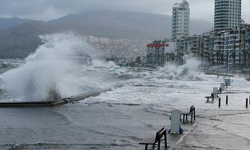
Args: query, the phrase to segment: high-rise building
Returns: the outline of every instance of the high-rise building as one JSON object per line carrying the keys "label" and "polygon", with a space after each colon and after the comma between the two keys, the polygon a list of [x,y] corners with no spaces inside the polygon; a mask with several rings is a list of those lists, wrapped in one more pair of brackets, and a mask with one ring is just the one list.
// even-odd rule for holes
{"label": "high-rise building", "polygon": [[214,29],[216,30],[231,29],[235,29],[233,30],[240,28],[241,22],[241,0],[215,0],[215,5],[214,22]]}
{"label": "high-rise building", "polygon": [[172,40],[176,40],[179,39],[184,36],[189,36],[190,15],[190,11],[189,4],[186,0],[182,0],[184,1],[181,3],[176,3],[173,8],[172,13]]}

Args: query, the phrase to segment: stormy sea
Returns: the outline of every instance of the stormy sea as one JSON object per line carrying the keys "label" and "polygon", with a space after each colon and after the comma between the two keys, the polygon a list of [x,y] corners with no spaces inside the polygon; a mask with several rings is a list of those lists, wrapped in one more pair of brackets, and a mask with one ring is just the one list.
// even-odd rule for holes
{"label": "stormy sea", "polygon": [[[162,127],[169,129],[171,121],[170,116],[172,110],[185,110],[194,105],[196,109],[196,120],[192,125],[190,121],[182,124],[183,134],[167,134],[168,149],[180,150],[195,149],[234,149],[247,150],[250,146],[250,112],[246,105],[246,100],[250,95],[250,83],[242,76],[236,75],[231,78],[232,84],[220,94],[222,107],[218,107],[218,98],[213,102],[207,102],[205,97],[210,95],[214,87],[219,87],[224,81],[224,76],[208,75],[198,69],[199,61],[193,58],[188,59],[184,65],[178,66],[171,64],[167,64],[163,67],[151,70],[143,68],[120,67],[112,62],[105,62],[95,49],[72,34],[54,34],[40,37],[44,44],[38,47],[36,51],[25,59],[0,59],[0,102],[27,101],[47,101],[51,90],[59,94],[61,98],[65,98],[94,91],[98,91],[108,88],[112,89],[80,101],[54,107],[5,108],[0,108],[0,149],[32,150],[36,149],[71,150],[93,150],[135,150],[144,149],[144,146],[138,144],[147,137],[153,135]],[[93,64],[85,67],[65,58],[66,55],[82,50],[93,57]],[[227,94],[229,98],[228,106],[225,101]],[[164,149],[163,141],[160,149]]]}

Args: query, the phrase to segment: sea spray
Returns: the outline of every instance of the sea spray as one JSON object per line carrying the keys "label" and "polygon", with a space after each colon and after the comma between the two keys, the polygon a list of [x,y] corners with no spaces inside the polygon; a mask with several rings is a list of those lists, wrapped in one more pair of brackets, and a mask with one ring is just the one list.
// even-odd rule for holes
{"label": "sea spray", "polygon": [[184,80],[198,80],[200,79],[196,76],[197,70],[198,72],[198,68],[200,64],[200,62],[195,58],[193,58],[189,56],[185,56],[185,63],[182,65],[176,65],[171,63],[167,63],[164,67],[161,68],[154,74],[159,77],[161,76],[169,79]]}
{"label": "sea spray", "polygon": [[150,70],[152,69],[138,70],[140,69],[135,70],[128,68],[124,68],[116,69],[117,74],[121,76],[125,76],[131,78],[135,78],[154,79],[160,79],[179,80],[201,80],[199,76],[198,74],[197,76],[198,68],[201,63],[195,58],[193,58],[189,56],[185,56],[185,63],[182,65],[177,65],[173,63],[167,63],[162,67],[155,69]]}
{"label": "sea spray", "polygon": [[142,78],[147,79],[159,79],[180,80],[193,80],[193,81],[197,80],[201,80],[201,79],[198,74],[197,76],[198,68],[201,63],[195,58],[194,58],[190,56],[185,56],[185,63],[182,65],[177,65],[173,63],[166,63],[165,66],[157,68],[158,69],[137,68],[129,67],[120,67],[111,62],[108,63],[98,62],[93,69],[98,69],[95,71],[101,71],[102,69],[106,69],[108,70],[110,74],[112,74],[120,79],[126,80],[130,81],[131,80]]}
{"label": "sea spray", "polygon": [[79,77],[75,71],[79,66],[72,60],[67,60],[66,57],[67,55],[78,52],[86,53],[94,55],[93,50],[88,44],[81,39],[74,35],[70,33],[68,34],[56,34],[41,36],[40,37],[43,42],[43,45],[39,46],[35,52],[27,57],[25,63],[19,67],[15,69],[5,72],[2,76],[3,86],[7,91],[14,92],[18,93],[23,101],[39,101],[51,99],[51,97],[56,97],[57,99],[61,97],[68,97],[83,92],[81,87],[83,83],[79,83],[78,79]]}

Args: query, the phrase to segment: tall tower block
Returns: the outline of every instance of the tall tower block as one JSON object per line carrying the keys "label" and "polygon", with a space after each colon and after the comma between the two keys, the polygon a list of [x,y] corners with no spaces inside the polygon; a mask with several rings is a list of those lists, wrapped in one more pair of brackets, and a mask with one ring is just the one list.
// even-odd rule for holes
{"label": "tall tower block", "polygon": [[190,17],[190,12],[189,3],[185,0],[183,0],[182,3],[175,3],[173,8],[172,11],[172,40],[176,40],[179,39],[184,36],[189,36]]}
{"label": "tall tower block", "polygon": [[214,28],[217,32],[218,31],[226,29],[233,29],[235,30],[240,28],[241,22],[241,0],[215,0],[214,23]]}

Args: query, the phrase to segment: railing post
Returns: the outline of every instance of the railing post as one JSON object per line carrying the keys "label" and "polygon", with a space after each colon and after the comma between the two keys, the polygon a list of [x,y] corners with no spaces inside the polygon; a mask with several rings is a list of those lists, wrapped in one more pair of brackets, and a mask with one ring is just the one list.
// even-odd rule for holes
{"label": "railing post", "polygon": [[191,123],[192,125],[193,116],[193,112],[191,112]]}
{"label": "railing post", "polygon": [[219,98],[219,105],[218,103],[220,109],[221,105],[221,98]]}
{"label": "railing post", "polygon": [[248,108],[248,98],[246,98],[246,108]]}
{"label": "railing post", "polygon": [[228,95],[226,95],[226,105],[228,105]]}
{"label": "railing post", "polygon": [[214,93],[211,93],[211,97],[213,103],[214,100]]}
{"label": "railing post", "polygon": [[194,108],[194,121],[195,119],[195,106]]}

